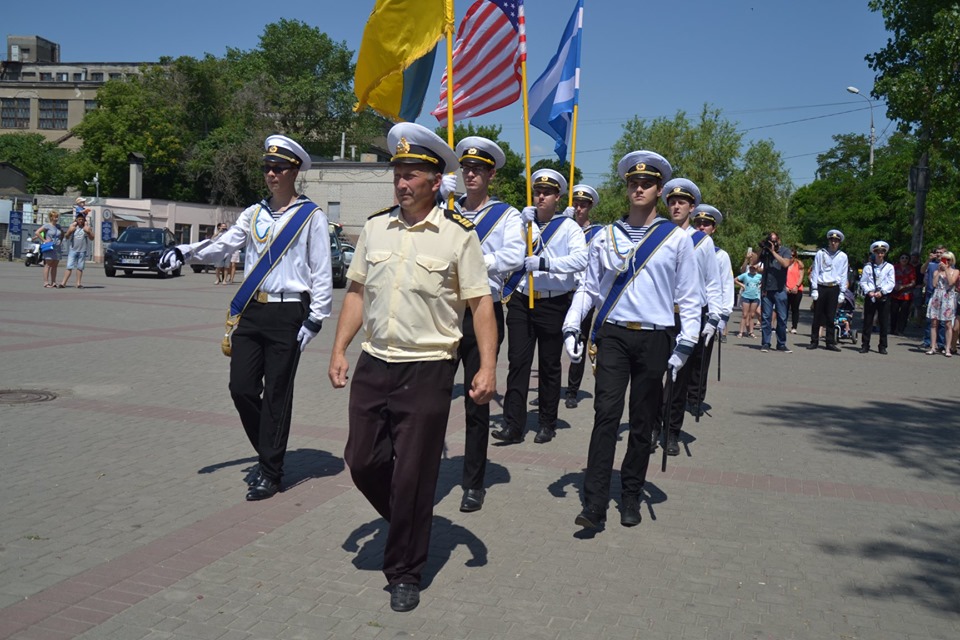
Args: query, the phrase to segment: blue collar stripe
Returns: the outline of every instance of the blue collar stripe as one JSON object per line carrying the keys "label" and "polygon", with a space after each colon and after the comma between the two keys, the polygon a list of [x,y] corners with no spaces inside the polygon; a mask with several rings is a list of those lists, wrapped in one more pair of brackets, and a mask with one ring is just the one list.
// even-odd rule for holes
{"label": "blue collar stripe", "polygon": [[495,202],[486,208],[486,212],[480,220],[475,226],[475,230],[480,240],[481,244],[486,240],[488,236],[502,219],[511,206],[502,202]]}

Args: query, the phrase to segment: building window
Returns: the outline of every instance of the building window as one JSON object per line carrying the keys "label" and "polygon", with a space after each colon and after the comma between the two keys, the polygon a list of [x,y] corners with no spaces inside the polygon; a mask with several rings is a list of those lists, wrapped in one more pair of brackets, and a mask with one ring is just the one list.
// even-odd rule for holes
{"label": "building window", "polygon": [[52,73],[48,72],[41,72],[40,75],[40,80],[43,81],[52,81],[53,77]]}
{"label": "building window", "polygon": [[69,74],[66,72],[58,72],[57,75],[57,80],[61,82],[67,82],[68,80]]}
{"label": "building window", "polygon": [[39,99],[38,125],[39,129],[54,130],[67,130],[67,100],[43,99]]}
{"label": "building window", "polygon": [[109,77],[112,81],[114,79],[118,79],[122,78],[122,73],[111,72],[113,73],[109,73]]}
{"label": "building window", "polygon": [[186,224],[176,223],[175,226],[174,235],[178,244],[190,244],[191,242],[190,234],[191,230],[191,224]]}
{"label": "building window", "polygon": [[32,79],[36,78],[36,73],[31,71],[23,71],[21,75],[22,79],[28,79],[28,78]]}
{"label": "building window", "polygon": [[97,81],[101,82],[104,81],[104,74],[101,72],[94,72],[92,73],[91,74],[91,80],[93,81]]}
{"label": "building window", "polygon": [[340,218],[340,202],[334,202],[328,201],[326,210],[328,221],[333,222],[339,222]]}
{"label": "building window", "polygon": [[85,111],[85,115],[89,113],[97,108],[97,100],[85,100],[84,103]]}
{"label": "building window", "polygon": [[19,129],[25,129],[29,127],[30,115],[30,98],[2,98],[0,101],[0,127],[4,128]]}
{"label": "building window", "polygon": [[73,73],[73,81],[76,82],[80,82],[84,80],[84,76],[82,72],[77,72]]}

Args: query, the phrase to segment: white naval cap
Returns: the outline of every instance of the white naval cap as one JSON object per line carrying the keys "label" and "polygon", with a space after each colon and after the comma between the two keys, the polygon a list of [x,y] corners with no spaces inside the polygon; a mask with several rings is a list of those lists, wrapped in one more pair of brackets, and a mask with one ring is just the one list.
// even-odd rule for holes
{"label": "white naval cap", "polygon": [[544,168],[536,171],[532,174],[531,178],[533,186],[545,186],[555,188],[559,190],[559,195],[564,195],[567,191],[567,182],[563,176],[558,172],[552,169]]}
{"label": "white naval cap", "polygon": [[701,204],[701,192],[695,183],[688,179],[684,178],[673,178],[664,184],[661,197],[662,201],[667,205],[669,197],[683,197],[693,201],[694,206]]}
{"label": "white naval cap", "polygon": [[310,155],[304,150],[302,146],[293,140],[286,136],[275,134],[267,137],[264,143],[265,152],[263,155],[263,160],[276,162],[285,161],[294,165],[300,172],[304,172],[310,169],[311,165]]}
{"label": "white naval cap", "polygon": [[460,164],[467,160],[480,162],[489,166],[495,169],[499,169],[504,165],[506,160],[505,155],[501,148],[495,143],[489,139],[478,136],[468,136],[459,142],[456,147],[455,152],[459,159]]}
{"label": "white naval cap", "polygon": [[886,252],[889,252],[889,245],[886,241],[879,240],[872,243],[870,247],[870,251],[874,252],[878,249],[882,249]]}
{"label": "white naval cap", "polygon": [[691,220],[695,223],[698,219],[703,220],[707,220],[713,222],[714,226],[719,226],[723,220],[723,215],[717,208],[707,204],[700,204],[691,212]]}
{"label": "white naval cap", "polygon": [[827,232],[826,236],[828,240],[834,238],[836,238],[843,242],[845,238],[844,234],[840,230],[836,229],[832,229]]}
{"label": "white naval cap", "polygon": [[599,195],[597,191],[589,185],[583,184],[576,184],[572,189],[572,195],[574,200],[578,199],[591,200],[594,206],[599,203]]}
{"label": "white naval cap", "polygon": [[389,130],[387,138],[388,148],[395,152],[391,159],[391,164],[404,163],[420,163],[434,165],[443,173],[455,171],[459,164],[457,156],[445,141],[432,131],[421,125],[409,122],[403,122],[395,125]]}
{"label": "white naval cap", "polygon": [[641,176],[653,178],[659,180],[662,184],[669,181],[672,176],[672,168],[669,162],[661,155],[651,151],[640,150],[628,153],[618,162],[618,173],[625,181],[634,176]]}

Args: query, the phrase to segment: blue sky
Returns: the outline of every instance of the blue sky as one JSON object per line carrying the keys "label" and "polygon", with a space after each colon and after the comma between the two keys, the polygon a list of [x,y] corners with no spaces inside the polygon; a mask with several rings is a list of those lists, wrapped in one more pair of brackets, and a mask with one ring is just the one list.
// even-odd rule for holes
{"label": "blue sky", "polygon": [[[577,159],[587,182],[600,183],[610,166],[610,150],[628,118],[672,117],[680,108],[695,118],[705,102],[717,107],[744,132],[745,140],[771,139],[784,158],[796,187],[814,180],[817,154],[832,148],[832,135],[847,133],[869,134],[870,112],[867,101],[844,90],[852,84],[868,96],[875,77],[863,57],[881,48],[888,39],[880,15],[868,11],[865,0],[676,0],[659,4],[621,0],[586,0]],[[42,5],[9,1],[3,9],[3,35],[38,35],[60,43],[62,61],[155,61],[161,56],[224,54],[227,48],[250,49],[256,47],[264,26],[283,17],[312,24],[356,51],[374,0],[318,0],[312,3],[284,4],[237,0],[228,3],[174,0],[154,4],[91,0],[82,3],[53,0]],[[554,53],[573,5],[573,0],[526,0],[529,81],[536,79]],[[516,151],[523,151],[522,112],[519,103],[475,120],[479,124],[501,124],[504,137]],[[438,57],[435,78],[418,122],[432,128],[437,122],[429,113],[439,95],[443,64]],[[878,146],[894,131],[881,102],[873,103]],[[531,134],[533,159],[552,156],[553,140],[533,128]],[[456,0],[457,20],[461,18],[473,0]]]}

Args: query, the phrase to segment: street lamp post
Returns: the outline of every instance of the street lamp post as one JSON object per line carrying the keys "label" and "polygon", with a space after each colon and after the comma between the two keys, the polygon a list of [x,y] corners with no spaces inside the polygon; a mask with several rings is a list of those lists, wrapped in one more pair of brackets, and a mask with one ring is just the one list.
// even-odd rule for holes
{"label": "street lamp post", "polygon": [[869,167],[869,171],[870,175],[873,175],[874,156],[875,132],[872,100],[866,96],[862,94],[858,88],[853,86],[849,86],[845,89],[850,93],[858,95],[866,100],[870,107],[870,144]]}

